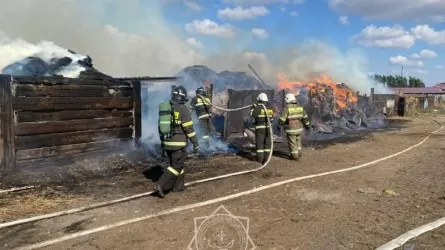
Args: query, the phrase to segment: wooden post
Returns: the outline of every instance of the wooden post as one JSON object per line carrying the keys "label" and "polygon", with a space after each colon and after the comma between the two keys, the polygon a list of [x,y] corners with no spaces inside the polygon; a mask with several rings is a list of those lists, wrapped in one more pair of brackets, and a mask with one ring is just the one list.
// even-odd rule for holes
{"label": "wooden post", "polygon": [[[227,111],[225,111],[224,114],[224,128],[223,135],[224,141],[227,141],[228,137],[228,117],[229,115]],[[229,92],[227,88],[225,88],[225,92],[227,97],[227,106],[226,106],[229,110],[230,106],[230,99]]]}
{"label": "wooden post", "polygon": [[136,147],[140,148],[140,141],[142,134],[142,127],[141,106],[141,82],[139,81],[133,81],[132,83],[133,87],[134,103],[133,107],[134,127],[134,132],[133,136]]}
{"label": "wooden post", "polygon": [[11,84],[11,76],[7,75],[0,75],[0,115],[1,119],[0,134],[0,142],[2,142],[3,153],[0,157],[0,172],[6,173],[15,170],[16,161],[15,152],[14,125],[13,100],[12,88]]}
{"label": "wooden post", "polygon": [[374,102],[374,88],[371,88],[369,100],[371,108],[371,110],[374,114],[375,109]]}
{"label": "wooden post", "polygon": [[208,89],[208,97],[212,103],[213,101],[213,94],[214,84],[210,84],[209,88]]}

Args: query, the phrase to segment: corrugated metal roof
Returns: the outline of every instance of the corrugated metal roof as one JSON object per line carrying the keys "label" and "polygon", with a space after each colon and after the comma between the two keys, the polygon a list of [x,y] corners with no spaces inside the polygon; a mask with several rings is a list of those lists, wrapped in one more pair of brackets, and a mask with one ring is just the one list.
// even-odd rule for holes
{"label": "corrugated metal roof", "polygon": [[445,89],[443,89],[436,87],[426,87],[424,88],[390,88],[397,94],[399,93],[404,94],[445,94]]}
{"label": "corrugated metal roof", "polygon": [[445,83],[439,83],[433,86],[434,87],[439,88],[443,90],[445,90]]}

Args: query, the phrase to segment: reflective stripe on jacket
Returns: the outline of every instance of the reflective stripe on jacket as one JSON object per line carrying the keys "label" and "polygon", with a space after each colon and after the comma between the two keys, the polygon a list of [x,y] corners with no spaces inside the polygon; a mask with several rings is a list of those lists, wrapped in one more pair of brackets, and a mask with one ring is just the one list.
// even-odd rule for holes
{"label": "reflective stripe on jacket", "polygon": [[170,140],[162,141],[162,145],[165,150],[177,150],[186,147],[188,144],[188,138],[195,144],[197,143],[197,139],[195,129],[194,131],[193,123],[189,109],[184,104],[180,103],[173,103],[174,118],[173,127],[174,125],[173,134]]}
{"label": "reflective stripe on jacket", "polygon": [[262,105],[254,103],[253,108],[252,108],[250,113],[253,118],[255,119],[255,129],[264,129],[269,128],[267,120],[268,116],[272,125],[273,122],[273,117],[274,111],[272,107],[268,104],[265,104],[267,111],[267,115]]}
{"label": "reflective stripe on jacket", "polygon": [[210,99],[206,97],[203,99],[199,97],[194,97],[191,101],[189,107],[189,108],[193,110],[194,109],[199,120],[200,119],[205,119],[211,117],[211,105],[208,103],[211,103]]}
{"label": "reflective stripe on jacket", "polygon": [[284,125],[285,132],[291,134],[299,134],[303,132],[303,124],[307,126],[311,125],[306,112],[302,106],[296,103],[289,103],[291,104],[287,104],[285,108],[284,108],[280,117],[279,123],[280,125]]}

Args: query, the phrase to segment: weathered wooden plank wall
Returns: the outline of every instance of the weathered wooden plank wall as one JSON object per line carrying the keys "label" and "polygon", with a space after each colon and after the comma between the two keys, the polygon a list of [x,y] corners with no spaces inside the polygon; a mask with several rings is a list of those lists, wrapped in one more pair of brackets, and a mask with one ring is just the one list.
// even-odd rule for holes
{"label": "weathered wooden plank wall", "polygon": [[13,102],[12,89],[10,83],[12,77],[5,75],[0,75],[0,116],[1,120],[0,131],[0,141],[2,149],[0,149],[0,172],[8,172],[14,170],[15,164],[15,150],[10,150],[15,148],[14,134],[13,127]]}
{"label": "weathered wooden plank wall", "polygon": [[127,83],[110,80],[73,79],[54,77],[14,77],[12,83],[12,96],[14,115],[13,123],[16,159],[17,167],[28,167],[45,162],[56,161],[72,157],[99,152],[101,153],[110,152],[121,146],[123,141],[139,140],[141,135],[140,100],[140,82]]}

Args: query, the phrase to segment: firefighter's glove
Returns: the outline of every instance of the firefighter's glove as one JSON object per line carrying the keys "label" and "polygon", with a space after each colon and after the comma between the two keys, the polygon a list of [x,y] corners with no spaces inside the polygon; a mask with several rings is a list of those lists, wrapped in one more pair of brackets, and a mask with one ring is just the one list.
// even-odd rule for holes
{"label": "firefighter's glove", "polygon": [[199,149],[199,145],[194,145],[193,148],[193,154],[197,154]]}

